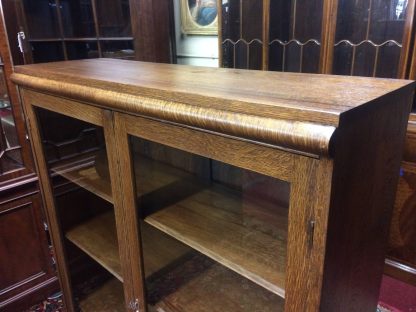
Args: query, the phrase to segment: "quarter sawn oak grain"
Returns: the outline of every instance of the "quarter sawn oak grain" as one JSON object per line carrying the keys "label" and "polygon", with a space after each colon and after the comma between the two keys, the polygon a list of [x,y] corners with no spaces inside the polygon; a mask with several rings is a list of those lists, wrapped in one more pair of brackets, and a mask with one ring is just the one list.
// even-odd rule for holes
{"label": "quarter sawn oak grain", "polygon": [[[104,128],[121,270],[126,307],[136,303],[141,310],[147,311],[145,284],[146,251],[142,219],[192,247],[234,270],[235,274],[248,277],[259,285],[265,285],[247,272],[257,272],[255,266],[241,266],[245,270],[235,269],[243,262],[221,250],[212,250],[212,243],[205,244],[202,231],[191,229],[181,232],[190,224],[174,225],[178,220],[174,206],[159,207],[156,213],[139,205],[140,183],[135,183],[135,167],[130,140],[132,136],[283,180],[290,183],[290,198],[287,222],[287,245],[284,284],[274,280],[272,273],[270,283],[284,290],[284,312],[315,311],[375,311],[377,303],[380,280],[382,275],[387,235],[399,173],[400,153],[403,149],[407,123],[414,90],[414,82],[395,80],[218,69],[107,60],[85,60],[18,67],[13,79],[20,87],[29,121],[29,127],[57,260],[58,270],[68,310],[73,311],[70,283],[57,212],[55,208],[34,106],[42,106],[42,98],[50,110],[100,125]],[[161,306],[172,306],[179,302],[183,304],[192,299],[188,292],[175,291]],[[225,222],[215,225],[214,231],[224,235],[233,228]],[[194,191],[182,203],[192,212]],[[202,213],[199,217],[204,229],[210,229]],[[206,282],[201,275],[195,285]],[[259,243],[255,248],[264,249]]]}
{"label": "quarter sawn oak grain", "polygon": [[[342,114],[356,107],[376,99],[384,93],[399,89],[408,89],[412,83],[407,81],[384,79],[371,79],[359,77],[327,76],[319,75],[219,69],[171,65],[98,59],[30,65],[16,68],[16,72],[11,79],[23,86],[76,98],[114,109],[167,120],[236,136],[265,142],[316,154],[328,153],[330,138]],[[107,69],[112,67],[112,75],[108,75]]]}

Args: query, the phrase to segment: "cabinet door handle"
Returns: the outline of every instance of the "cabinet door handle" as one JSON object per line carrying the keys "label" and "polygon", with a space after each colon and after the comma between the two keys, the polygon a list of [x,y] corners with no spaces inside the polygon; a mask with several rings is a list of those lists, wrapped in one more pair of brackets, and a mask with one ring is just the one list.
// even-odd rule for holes
{"label": "cabinet door handle", "polygon": [[21,31],[17,33],[18,46],[21,53],[24,53],[24,42],[23,42],[25,39],[25,33],[22,31]]}

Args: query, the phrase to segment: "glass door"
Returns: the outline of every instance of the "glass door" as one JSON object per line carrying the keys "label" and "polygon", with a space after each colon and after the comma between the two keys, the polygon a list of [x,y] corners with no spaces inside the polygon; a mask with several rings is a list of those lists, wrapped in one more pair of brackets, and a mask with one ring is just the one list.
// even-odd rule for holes
{"label": "glass door", "polygon": [[365,0],[355,1],[339,0],[336,18],[336,26],[334,38],[332,69],[333,74],[380,77],[393,78],[405,78],[407,61],[414,10],[414,0]]}
{"label": "glass door", "polygon": [[8,92],[4,70],[2,64],[0,64],[0,175],[3,175],[7,173],[21,169],[24,167],[22,156],[22,147],[19,142],[13,111]]}
{"label": "glass door", "polygon": [[140,238],[143,258],[142,262],[147,311],[211,311],[225,312],[244,311],[284,311],[284,305],[290,183],[271,176],[241,167],[234,161],[229,162],[175,148],[174,140],[168,145],[131,135],[129,141],[132,158],[134,182]]}
{"label": "glass door", "polygon": [[27,28],[24,32],[25,34],[23,39],[28,40],[31,50],[34,63],[53,61],[60,61],[65,59],[65,47],[62,40],[61,27],[62,22],[59,13],[61,6],[60,0],[23,0],[23,7],[25,18],[23,28]]}
{"label": "glass door", "polygon": [[[35,63],[103,57],[129,59],[135,59],[130,9],[130,2],[126,0],[46,0],[39,1],[31,0],[22,0],[22,9],[12,13],[21,14],[22,18],[18,19],[20,34],[20,44],[23,50],[28,50],[30,57],[25,61]],[[25,48],[27,43],[28,49]]]}
{"label": "glass door", "polygon": [[263,1],[255,0],[227,0],[222,2],[221,9],[221,35],[220,42],[222,54],[222,62],[221,67],[249,69],[262,69],[263,65],[263,23],[264,19],[263,14]]}
{"label": "glass door", "polygon": [[315,1],[300,0],[288,1],[281,0],[275,1],[270,1],[269,33],[268,37],[269,53],[268,59],[269,63],[269,70],[295,72],[318,73],[319,69],[322,40],[321,36],[322,30],[323,6],[323,0]]}
{"label": "glass door", "polygon": [[249,69],[258,69],[280,71],[316,73],[320,72],[320,61],[323,44],[322,31],[326,26],[324,15],[324,1],[305,1],[301,0],[285,1],[254,0],[250,1],[234,0],[222,1],[221,10],[220,36],[221,52],[220,66],[225,67]]}
{"label": "glass door", "polygon": [[[50,224],[59,223],[60,239],[55,238],[54,243],[59,263],[64,265],[75,310],[88,311],[125,311],[123,284],[124,279],[121,266],[112,187],[107,156],[107,152],[101,118],[101,110],[95,109],[92,114],[87,112],[88,107],[83,110],[84,121],[65,115],[65,109],[60,113],[48,110],[48,103],[59,107],[59,99],[42,96],[30,100],[35,104],[34,109],[38,126],[42,152],[47,167],[49,188],[43,179],[42,184],[47,199],[50,195],[54,206],[47,206]],[[73,107],[78,104],[67,101],[66,105]],[[60,267],[61,277],[65,280],[62,274],[62,267]]]}

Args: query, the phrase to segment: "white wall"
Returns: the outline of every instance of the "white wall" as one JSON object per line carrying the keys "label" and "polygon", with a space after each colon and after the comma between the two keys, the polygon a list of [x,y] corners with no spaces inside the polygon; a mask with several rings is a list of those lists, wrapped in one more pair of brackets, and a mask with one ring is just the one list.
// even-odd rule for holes
{"label": "white wall", "polygon": [[218,36],[186,35],[182,34],[181,27],[180,0],[174,0],[175,31],[176,35],[176,42],[177,60],[178,64],[184,64],[200,66],[218,67]]}

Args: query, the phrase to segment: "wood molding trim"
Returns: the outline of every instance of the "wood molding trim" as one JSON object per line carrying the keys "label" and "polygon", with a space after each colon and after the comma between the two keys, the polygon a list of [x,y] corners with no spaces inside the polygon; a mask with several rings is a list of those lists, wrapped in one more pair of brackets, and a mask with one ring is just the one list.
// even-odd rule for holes
{"label": "wood molding trim", "polygon": [[155,99],[137,95],[133,95],[95,88],[87,86],[83,86],[41,78],[36,78],[20,74],[14,74],[13,79],[15,83],[30,89],[34,89],[75,98],[98,105],[104,104],[108,107],[147,117],[158,118],[187,126],[206,129],[227,135],[241,137],[304,153],[316,155],[328,155],[330,140],[335,130],[334,126],[326,126],[308,122],[299,122],[287,120],[280,120],[210,108],[204,108],[177,102]]}

